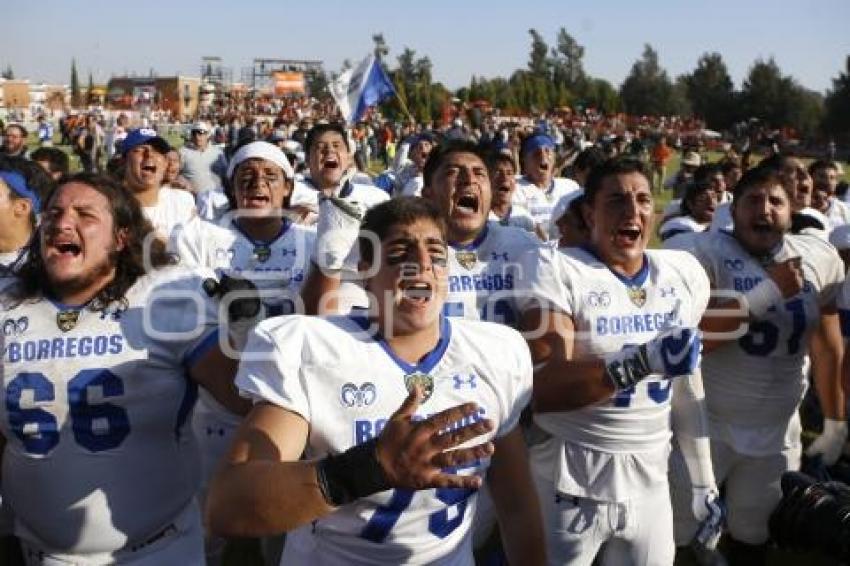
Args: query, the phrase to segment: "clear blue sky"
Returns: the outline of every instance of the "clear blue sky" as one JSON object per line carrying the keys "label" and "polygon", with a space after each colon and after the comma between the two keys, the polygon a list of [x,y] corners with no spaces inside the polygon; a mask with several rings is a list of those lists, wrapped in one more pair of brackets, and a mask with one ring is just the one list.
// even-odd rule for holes
{"label": "clear blue sky", "polygon": [[738,87],[755,59],[774,56],[781,69],[812,90],[824,91],[843,67],[850,50],[850,0],[799,1],[785,0],[643,1],[492,0],[476,2],[465,0],[395,1],[291,0],[153,0],[130,2],[91,0],[7,0],[2,10],[3,27],[0,37],[0,69],[11,63],[17,78],[68,83],[71,56],[75,56],[83,83],[91,71],[96,82],[104,82],[113,74],[145,74],[152,68],[161,75],[178,73],[197,77],[202,55],[217,55],[233,70],[235,81],[255,57],[321,59],[329,71],[338,70],[344,58],[361,59],[371,48],[371,34],[382,31],[390,47],[390,66],[406,45],[433,60],[435,78],[453,89],[468,84],[471,75],[506,76],[527,63],[530,41],[527,29],[537,28],[552,46],[557,29],[563,25],[585,48],[585,70],[619,86],[647,42],[658,49],[661,63],[672,77],[693,69],[700,54],[707,51],[720,51]]}

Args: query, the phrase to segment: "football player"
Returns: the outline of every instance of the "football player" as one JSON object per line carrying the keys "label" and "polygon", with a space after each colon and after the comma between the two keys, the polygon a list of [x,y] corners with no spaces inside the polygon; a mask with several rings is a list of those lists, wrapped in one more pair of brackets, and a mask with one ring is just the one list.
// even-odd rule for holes
{"label": "football player", "polygon": [[[706,334],[703,366],[714,470],[718,483],[724,483],[730,536],[729,559],[735,563],[757,564],[764,562],[768,531],[767,518],[781,497],[780,480],[783,472],[799,468],[801,450],[798,408],[806,390],[809,354],[825,420],[825,431],[809,448],[808,455],[819,455],[829,465],[838,458],[846,436],[844,405],[840,387],[841,340],[836,311],[836,299],[843,277],[843,265],[834,248],[817,235],[790,234],[793,193],[773,167],[760,167],[746,172],[734,189],[732,208],[734,232],[708,232],[688,240],[669,240],[686,243],[707,272],[713,288],[736,296],[717,300],[717,307],[727,310],[725,316],[706,316],[701,325]],[[696,528],[687,506],[687,479],[672,473],[678,543],[685,544]]]}
{"label": "football player", "polygon": [[697,371],[701,339],[696,328],[708,301],[709,285],[703,269],[688,253],[646,249],[653,230],[654,204],[648,173],[641,161],[615,158],[595,168],[586,180],[583,210],[589,241],[581,248],[560,248],[553,273],[534,276],[536,307],[528,310],[523,318],[536,364],[533,403],[535,422],[550,438],[531,447],[532,467],[540,496],[550,564],[591,564],[600,552],[603,564],[670,564],[674,558],[673,521],[667,476],[671,431],[688,456],[689,470],[694,476],[693,507],[700,517],[713,525],[719,523],[720,515],[703,420],[701,382]]}
{"label": "football player", "polygon": [[490,180],[485,156],[475,143],[464,140],[450,140],[434,149],[424,169],[425,185],[422,196],[436,204],[447,226],[449,243],[449,285],[444,314],[501,323],[516,327],[526,296],[523,290],[536,266],[542,260],[543,248],[537,238],[525,230],[488,221],[492,195]]}
{"label": "football player", "polygon": [[44,203],[41,223],[15,284],[2,295],[4,319],[2,381],[3,494],[15,516],[15,532],[21,539],[27,564],[203,564],[202,530],[195,496],[198,485],[198,456],[193,436],[186,426],[199,384],[234,412],[248,409],[233,387],[234,361],[221,354],[216,305],[202,288],[203,276],[164,266],[170,258],[157,240],[149,250],[152,272],[145,275],[143,242],[152,229],[132,193],[107,178],[84,173],[65,180]]}
{"label": "football player", "polygon": [[191,193],[162,185],[167,165],[166,155],[172,150],[167,141],[151,128],[140,128],[130,132],[122,143],[121,150],[124,163],[123,183],[135,196],[143,208],[144,214],[153,225],[159,237],[168,240],[174,232],[189,223],[196,215],[195,201]]}
{"label": "football player", "polygon": [[[371,207],[390,198],[385,192],[375,186],[355,182],[352,178],[353,160],[346,131],[339,124],[317,124],[308,133],[305,145],[310,174],[304,185],[296,184],[303,189],[291,197],[291,206],[309,206],[318,209],[317,244],[313,261],[314,265],[302,290],[306,313],[346,313],[353,307],[368,307],[368,302],[357,273],[358,251],[355,243],[362,214]],[[338,204],[351,212],[339,214]]]}
{"label": "football player", "polygon": [[440,316],[446,292],[448,256],[444,225],[439,212],[424,199],[401,197],[369,210],[362,229],[376,238],[361,238],[361,269],[374,268],[366,286],[373,301],[370,316],[280,317],[259,323],[248,342],[237,380],[239,388],[256,403],[212,483],[207,508],[211,527],[229,535],[252,536],[289,531],[282,564],[472,564],[470,532],[479,487],[486,477],[499,515],[508,556],[513,563],[542,564],[544,552],[538,507],[517,422],[531,391],[531,360],[521,336],[504,326]]}
{"label": "football player", "polygon": [[514,196],[514,202],[525,207],[532,216],[540,234],[550,237],[555,233],[550,227],[552,211],[561,198],[580,189],[574,180],[555,176],[556,158],[555,143],[551,136],[542,132],[535,132],[523,139],[520,150],[520,158],[523,175],[519,178]]}
{"label": "football player", "polygon": [[[183,265],[213,269],[219,277],[224,274],[245,278],[253,282],[260,291],[265,309],[262,318],[304,311],[300,308],[298,292],[305,276],[315,241],[315,230],[292,222],[283,216],[283,210],[292,191],[294,172],[284,153],[269,142],[255,141],[238,148],[227,169],[233,209],[223,217],[220,226],[196,218],[177,238],[176,249]],[[222,408],[206,391],[201,391],[192,424],[201,449],[204,487],[224,454],[242,418]]]}

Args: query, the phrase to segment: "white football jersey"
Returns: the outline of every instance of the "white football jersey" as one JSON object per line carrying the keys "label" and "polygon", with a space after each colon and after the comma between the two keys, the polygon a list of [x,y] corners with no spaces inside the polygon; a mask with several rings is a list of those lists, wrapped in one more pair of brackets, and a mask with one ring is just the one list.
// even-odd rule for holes
{"label": "white football jersey", "polygon": [[523,206],[519,205],[513,204],[505,217],[499,217],[491,210],[489,214],[488,220],[499,224],[503,226],[510,226],[522,229],[528,232],[534,233],[535,229],[535,222],[527,210]]}
{"label": "white football jersey", "polygon": [[832,197],[827,209],[824,213],[830,223],[830,228],[834,229],[835,228],[843,225],[850,224],[850,206],[846,203],[836,197]]}
{"label": "white football jersey", "polygon": [[[495,431],[471,441],[476,443],[502,436],[513,430],[531,394],[532,367],[527,345],[517,332],[496,324],[445,318],[441,319],[441,337],[437,347],[414,366],[399,359],[382,339],[372,337],[365,318],[292,316],[260,322],[245,348],[264,361],[243,361],[236,382],[243,394],[257,401],[269,402],[301,415],[311,425],[305,457],[316,458],[345,451],[378,435],[387,421],[403,402],[413,381],[423,385],[428,394],[417,413],[422,418],[465,402],[476,401],[481,411],[468,422],[485,417],[494,421]],[[473,564],[469,536],[478,496],[472,490],[450,489],[404,490],[394,489],[363,498],[288,534],[282,564]],[[490,460],[482,460],[454,471],[466,474],[485,474]]]}
{"label": "white football jersey", "polygon": [[166,240],[177,230],[189,223],[196,214],[195,200],[192,194],[186,191],[163,186],[159,189],[157,205],[142,208],[145,216],[152,224],[158,235]]}
{"label": "white football jersey", "polygon": [[308,271],[315,243],[315,228],[292,223],[285,219],[280,233],[270,242],[257,241],[248,236],[233,220],[221,226],[195,219],[175,239],[174,249],[183,265],[204,267],[214,270],[219,277],[224,274],[246,278],[254,283],[261,292],[267,317],[297,312],[299,303],[298,293]]}
{"label": "white football jersey", "polygon": [[[534,297],[552,309],[570,315],[575,325],[574,354],[575,359],[596,359],[620,350],[625,346],[645,343],[670,327],[697,327],[709,299],[709,283],[704,271],[692,256],[681,251],[646,250],[644,267],[633,277],[628,278],[612,271],[590,251],[578,248],[565,248],[558,252],[553,275],[536,279]],[[538,450],[556,450],[548,456],[557,488],[563,493],[604,501],[621,501],[635,497],[634,490],[666,480],[667,456],[671,434],[670,409],[671,381],[660,376],[650,376],[635,386],[624,390],[605,402],[571,411],[535,414],[535,423],[562,442],[549,442]],[[577,454],[581,452],[590,454],[587,460]]]}
{"label": "white football jersey", "polygon": [[[712,426],[712,435],[728,442],[742,453],[756,455],[776,453],[789,441],[798,443],[800,439],[786,439],[786,429],[806,390],[805,369],[809,337],[820,322],[821,308],[834,303],[844,278],[842,261],[833,247],[814,235],[786,235],[782,247],[774,256],[782,259],[800,257],[805,281],[802,291],[794,297],[777,304],[761,319],[751,321],[745,334],[704,356],[702,366],[708,413]],[[768,276],[758,260],[745,251],[733,236],[724,232],[709,232],[690,241],[691,251],[705,268],[714,288],[745,293]],[[749,438],[744,430],[759,431]]]}
{"label": "white football jersey", "polygon": [[553,178],[550,187],[544,190],[540,188],[523,176],[517,180],[517,187],[513,196],[513,202],[526,207],[536,224],[541,226],[544,234],[550,234],[550,223],[553,210],[560,200],[567,195],[581,190],[579,186],[575,181],[565,178]]}
{"label": "white football jersey", "polygon": [[2,391],[5,401],[0,407],[0,429],[6,441],[3,463],[3,497],[11,506],[16,518],[15,533],[30,546],[52,553],[77,556],[82,561],[88,556],[125,551],[172,527],[178,514],[192,502],[198,487],[198,455],[193,435],[187,425],[198,390],[186,371],[218,341],[217,307],[201,288],[203,276],[178,268],[166,268],[139,279],[126,294],[126,305],[113,304],[105,311],[76,310],[45,299],[9,305],[4,312]]}
{"label": "white football jersey", "polygon": [[526,231],[512,227],[506,227],[490,221],[474,241],[466,246],[449,245],[449,265],[448,292],[443,312],[448,316],[453,316],[491,321],[515,327],[518,323],[532,278],[543,255],[548,253],[536,237]]}
{"label": "white football jersey", "polygon": [[658,230],[660,239],[663,241],[679,234],[691,232],[702,232],[706,230],[706,226],[698,222],[690,216],[676,216],[665,221]]}

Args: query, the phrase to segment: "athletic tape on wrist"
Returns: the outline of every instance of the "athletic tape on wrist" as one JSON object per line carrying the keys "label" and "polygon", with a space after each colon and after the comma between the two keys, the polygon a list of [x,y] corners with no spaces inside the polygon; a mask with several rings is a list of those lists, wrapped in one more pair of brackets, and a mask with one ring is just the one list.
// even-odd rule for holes
{"label": "athletic tape on wrist", "polygon": [[617,391],[629,388],[646,377],[651,373],[646,346],[642,345],[634,347],[628,347],[612,355],[606,359],[605,372]]}
{"label": "athletic tape on wrist", "polygon": [[359,499],[391,488],[377,458],[376,452],[377,437],[364,443],[351,448],[338,455],[330,455],[318,462],[317,467],[317,476],[318,484],[324,498],[328,504],[337,507],[353,502]]}

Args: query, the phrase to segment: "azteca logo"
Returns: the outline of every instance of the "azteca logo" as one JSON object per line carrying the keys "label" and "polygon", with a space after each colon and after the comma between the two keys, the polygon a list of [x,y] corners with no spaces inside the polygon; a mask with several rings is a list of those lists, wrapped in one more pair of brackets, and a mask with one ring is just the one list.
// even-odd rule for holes
{"label": "azteca logo", "polygon": [[376,400],[377,392],[375,385],[371,382],[367,382],[358,387],[356,384],[350,382],[343,385],[341,390],[340,398],[343,405],[350,408],[357,407],[362,407],[371,405]]}

